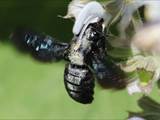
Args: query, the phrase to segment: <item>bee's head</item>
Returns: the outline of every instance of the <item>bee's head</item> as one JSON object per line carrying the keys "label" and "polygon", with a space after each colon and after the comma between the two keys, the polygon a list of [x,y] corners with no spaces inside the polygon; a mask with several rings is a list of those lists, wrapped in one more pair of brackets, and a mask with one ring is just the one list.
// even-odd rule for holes
{"label": "bee's head", "polygon": [[89,24],[88,28],[90,28],[90,31],[88,35],[88,39],[92,41],[96,42],[103,37],[104,37],[104,32],[103,19],[100,20],[100,21],[93,23]]}

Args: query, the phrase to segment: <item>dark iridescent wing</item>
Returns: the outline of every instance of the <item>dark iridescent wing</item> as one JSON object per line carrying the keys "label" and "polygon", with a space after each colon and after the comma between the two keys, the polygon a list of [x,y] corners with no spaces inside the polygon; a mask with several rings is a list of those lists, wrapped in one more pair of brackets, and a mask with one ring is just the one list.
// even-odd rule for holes
{"label": "dark iridescent wing", "polygon": [[110,89],[108,88],[110,88],[118,90],[121,89],[125,88],[127,83],[125,79],[126,79],[126,77],[123,71],[112,61],[108,59],[109,60],[104,59],[98,56],[102,56],[100,55],[95,55],[93,56],[92,57],[92,68],[95,75],[99,84],[104,88]]}
{"label": "dark iridescent wing", "polygon": [[38,60],[42,61],[49,62],[53,60],[57,60],[66,59],[67,50],[69,46],[67,43],[62,43],[55,41],[55,39],[50,36],[44,34],[40,34],[36,32],[30,30],[24,29],[17,29],[11,36],[11,38],[14,42],[17,47],[18,48],[22,51],[29,52]]}
{"label": "dark iridescent wing", "polygon": [[90,55],[89,54],[90,62],[90,66],[97,79],[98,83],[104,88],[122,89],[125,88],[127,83],[125,79],[126,79],[126,75],[125,74],[111,59],[107,54],[107,49],[106,42],[107,44],[106,38],[103,32],[102,27],[96,27],[95,32],[97,32],[94,37],[97,40],[93,40],[97,42],[95,42],[92,47],[92,51]]}

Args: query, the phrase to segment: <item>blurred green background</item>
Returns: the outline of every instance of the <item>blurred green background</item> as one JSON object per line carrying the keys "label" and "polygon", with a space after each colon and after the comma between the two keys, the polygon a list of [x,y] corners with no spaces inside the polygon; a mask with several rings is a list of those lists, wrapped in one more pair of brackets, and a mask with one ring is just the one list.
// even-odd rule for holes
{"label": "blurred green background", "polygon": [[5,37],[17,27],[26,27],[31,28],[38,31],[43,32],[44,32],[53,36],[58,39],[65,41],[66,41],[72,37],[72,35],[71,31],[73,21],[65,20],[63,19],[58,17],[58,15],[62,15],[62,16],[66,14],[67,6],[70,0],[0,0],[0,37],[3,38]]}
{"label": "blurred green background", "polygon": [[[64,61],[53,63],[41,63],[32,59],[29,55],[20,53],[8,42],[10,33],[17,27],[22,26],[28,27],[38,31],[44,32],[51,35],[59,40],[64,41],[70,41],[72,37],[72,29],[73,21],[69,20],[63,20],[62,18],[58,18],[57,15],[66,15],[67,6],[70,0],[0,0],[0,67],[0,119],[54,119],[83,120],[92,119],[99,120],[103,119],[108,120],[124,120],[128,115],[127,111],[135,111],[139,110],[136,101],[141,95],[129,96],[125,90],[123,91],[115,92],[108,90],[102,90],[96,83],[95,93],[94,97],[95,99],[93,103],[89,105],[83,105],[75,102],[68,96],[64,87],[63,79],[63,75],[65,63]],[[157,98],[158,94],[159,93],[153,92],[151,97]]]}

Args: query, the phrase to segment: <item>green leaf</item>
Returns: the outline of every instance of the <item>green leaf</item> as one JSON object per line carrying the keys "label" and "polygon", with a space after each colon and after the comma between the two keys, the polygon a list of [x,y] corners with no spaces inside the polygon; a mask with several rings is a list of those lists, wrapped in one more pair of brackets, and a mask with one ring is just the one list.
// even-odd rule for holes
{"label": "green leaf", "polygon": [[[146,96],[142,97],[138,102],[138,104],[144,111],[145,112],[154,112],[152,111],[160,113],[160,104],[156,102],[150,98]],[[159,115],[160,115],[160,114],[159,113]]]}
{"label": "green leaf", "polygon": [[144,118],[146,120],[160,120],[160,104],[155,101],[149,97],[145,96],[143,96],[138,102],[138,104],[143,111],[138,113],[133,112],[129,112],[129,118],[134,117],[134,116]]}

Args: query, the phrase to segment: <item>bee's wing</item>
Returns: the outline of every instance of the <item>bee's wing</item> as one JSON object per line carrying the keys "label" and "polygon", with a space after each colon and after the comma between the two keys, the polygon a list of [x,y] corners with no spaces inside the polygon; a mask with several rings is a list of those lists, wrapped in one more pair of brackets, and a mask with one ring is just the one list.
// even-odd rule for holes
{"label": "bee's wing", "polygon": [[124,73],[113,61],[109,59],[109,56],[106,60],[105,57],[98,57],[103,55],[95,55],[95,53],[92,57],[92,63],[91,67],[93,70],[93,72],[95,75],[99,84],[104,88],[108,89],[110,88],[118,90],[125,88],[127,84],[126,77]]}
{"label": "bee's wing", "polygon": [[55,41],[55,39],[50,36],[36,32],[32,31],[33,30],[18,28],[20,29],[15,30],[11,35],[10,38],[16,47],[19,51],[27,53],[31,53],[32,56],[38,60],[46,62],[51,62],[53,60],[58,60],[65,59],[69,45],[68,43],[63,43]]}

